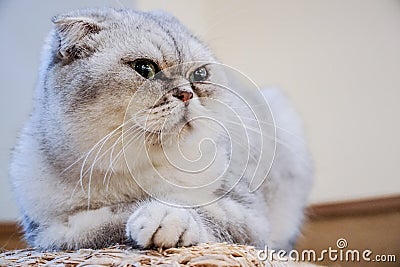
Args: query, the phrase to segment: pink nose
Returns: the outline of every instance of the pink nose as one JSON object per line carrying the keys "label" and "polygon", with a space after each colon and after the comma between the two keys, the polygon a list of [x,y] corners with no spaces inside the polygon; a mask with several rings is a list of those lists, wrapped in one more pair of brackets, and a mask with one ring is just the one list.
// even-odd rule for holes
{"label": "pink nose", "polygon": [[178,92],[173,95],[175,97],[179,99],[184,102],[186,102],[193,98],[193,93],[191,92],[180,90]]}

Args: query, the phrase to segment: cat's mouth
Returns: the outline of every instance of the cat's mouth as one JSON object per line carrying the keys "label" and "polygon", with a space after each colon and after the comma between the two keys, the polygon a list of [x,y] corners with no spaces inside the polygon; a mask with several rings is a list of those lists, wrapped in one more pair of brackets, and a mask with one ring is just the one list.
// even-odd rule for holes
{"label": "cat's mouth", "polygon": [[147,135],[170,136],[177,136],[181,132],[186,132],[191,130],[192,126],[190,120],[190,116],[189,103],[180,103],[174,106],[167,104],[152,107],[132,117],[136,125],[144,131]]}

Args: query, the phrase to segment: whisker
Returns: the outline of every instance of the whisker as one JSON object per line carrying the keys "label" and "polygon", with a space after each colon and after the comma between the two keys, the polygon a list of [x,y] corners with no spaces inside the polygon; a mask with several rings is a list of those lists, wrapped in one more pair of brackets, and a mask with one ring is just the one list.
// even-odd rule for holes
{"label": "whisker", "polygon": [[[90,208],[91,188],[92,177],[93,173],[93,169],[99,155],[102,149],[106,143],[121,127],[118,127],[109,134],[107,136],[101,143],[101,144],[96,154],[92,164],[91,164],[90,168],[88,168],[89,173],[88,188],[88,193],[87,191],[88,199],[88,209]],[[92,149],[98,146],[97,144],[89,151],[89,152],[82,165],[81,170],[80,181],[81,179],[81,184],[83,187],[83,175],[86,175],[83,172],[85,164],[92,151],[94,151],[94,149]]]}
{"label": "whisker", "polygon": [[[148,136],[145,135],[149,133],[149,132],[140,128],[136,128],[133,132],[129,133],[126,137],[133,133],[135,134],[124,144],[123,145],[117,155],[117,157],[121,157],[119,156],[124,155],[124,151],[126,147],[130,145],[135,139],[137,139],[143,135],[145,136],[144,143],[144,145],[139,147],[139,149],[137,152],[138,155],[140,155],[145,146],[145,143],[149,141]],[[107,178],[106,177],[107,181],[106,190],[108,190],[110,181],[111,179],[111,174],[110,172]],[[155,134],[150,133],[151,134],[149,135],[153,137]],[[116,160],[115,158],[114,162]],[[109,172],[109,170],[106,171]]]}
{"label": "whisker", "polygon": [[[114,159],[112,164],[117,160],[123,155],[124,155],[124,147],[128,146],[133,142],[139,137],[146,133],[144,132],[137,132],[135,135],[128,140],[117,154],[115,159]],[[107,180],[106,190],[108,191],[109,186],[112,174],[112,169],[110,172],[108,169],[105,175],[105,179]],[[140,154],[142,149],[143,149],[143,146],[139,148],[138,153],[139,154]],[[109,173],[108,176],[107,178],[107,173]]]}
{"label": "whisker", "polygon": [[[88,184],[88,190],[87,194],[88,198],[88,208],[90,208],[90,188],[93,171],[93,167],[94,165],[97,160],[98,156],[106,142],[122,128],[125,124],[130,122],[132,120],[127,120],[127,121],[123,123],[117,127],[112,131],[99,140],[86,154],[83,161],[80,171],[79,179],[78,182],[80,185],[83,193],[86,194],[83,184],[83,179],[86,174],[90,172]],[[100,146],[92,164],[90,168],[88,168],[85,172],[85,167],[86,163],[90,157],[90,156],[95,150],[98,146]],[[75,164],[80,161],[83,157],[79,159],[74,163],[71,165]],[[74,188],[73,195],[75,190]]]}
{"label": "whisker", "polygon": [[105,136],[92,147],[88,152],[85,157],[81,167],[80,174],[80,182],[82,190],[85,193],[83,185],[83,177],[86,173],[85,171],[84,173],[84,168],[87,161],[90,155],[96,148],[99,145],[111,135],[118,129],[121,127],[118,127],[113,131]]}
{"label": "whisker", "polygon": [[[253,147],[253,149],[255,149],[257,148],[253,146],[248,142],[248,146],[246,147],[243,143],[236,140],[236,136],[238,140],[239,139],[243,139],[243,135],[240,134],[234,131],[230,132],[228,132],[228,135],[229,137],[232,136],[234,137],[233,141],[243,149],[247,151],[251,149]],[[210,128],[216,131],[221,131],[220,127],[218,130],[218,126],[216,126],[209,124],[211,125],[208,125]],[[249,153],[249,157],[253,159],[256,163],[258,161],[253,154]],[[230,140],[232,140],[231,138]]]}
{"label": "whisker", "polygon": [[137,135],[142,133],[144,132],[140,129],[134,129],[135,127],[135,125],[131,127],[126,131],[131,131],[133,128],[134,130],[128,134],[121,134],[117,140],[114,143],[111,150],[109,158],[109,165],[103,178],[103,184],[104,184],[107,178],[108,173],[114,171],[114,163],[117,161],[123,150],[123,148],[120,149],[115,158],[113,156],[116,145],[125,138],[126,138],[131,135],[134,134],[134,137],[132,138],[136,138]]}
{"label": "whisker", "polygon": [[261,124],[273,126],[278,129],[286,133],[291,135],[296,138],[300,141],[304,143],[306,142],[301,138],[301,137],[294,133],[271,122],[261,121],[263,120],[258,120],[253,118],[243,117],[242,116],[239,118],[247,120],[252,120],[256,122]]}
{"label": "whisker", "polygon": [[[129,128],[124,132],[119,137],[114,143],[111,150],[109,161],[109,166],[107,169],[103,178],[103,185],[107,179],[107,191],[108,189],[109,181],[110,181],[112,173],[114,172],[114,164],[120,157],[124,151],[124,148],[131,144],[135,139],[137,139],[144,134],[146,134],[147,131],[144,130],[136,124],[135,124]],[[117,154],[115,158],[113,156],[116,145],[123,139],[121,138],[127,138],[132,135],[134,135],[124,144],[123,144],[120,150]],[[149,124],[150,127],[153,124]],[[158,122],[153,123],[154,124]]]}

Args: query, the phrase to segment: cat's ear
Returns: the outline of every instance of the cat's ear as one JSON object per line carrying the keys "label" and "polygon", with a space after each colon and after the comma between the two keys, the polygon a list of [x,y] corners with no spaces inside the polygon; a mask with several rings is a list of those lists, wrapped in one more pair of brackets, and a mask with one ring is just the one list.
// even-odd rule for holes
{"label": "cat's ear", "polygon": [[95,50],[92,42],[90,42],[90,36],[96,34],[102,30],[101,22],[98,18],[94,18],[81,16],[57,16],[52,19],[53,25],[54,23],[56,33],[59,39],[59,49],[58,54],[63,58],[80,58],[88,55]]}

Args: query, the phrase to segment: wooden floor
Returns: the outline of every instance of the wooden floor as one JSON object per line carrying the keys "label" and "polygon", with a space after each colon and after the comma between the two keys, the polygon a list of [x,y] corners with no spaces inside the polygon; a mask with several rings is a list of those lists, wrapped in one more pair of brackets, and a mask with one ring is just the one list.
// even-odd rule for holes
{"label": "wooden floor", "polygon": [[[375,266],[379,267],[388,266],[400,266],[400,196],[391,196],[391,197],[368,199],[355,201],[314,205],[308,209],[309,221],[303,226],[303,234],[298,241],[296,249],[300,251],[311,249],[315,250],[319,256],[322,250],[328,250],[329,247],[345,254],[350,250],[356,250],[362,255],[363,250],[371,250],[370,262],[364,261],[360,256],[360,262],[356,261],[346,260],[345,255],[342,261],[337,260],[335,261],[329,260],[327,255],[322,263],[329,266]],[[389,258],[395,256],[395,262],[378,262],[379,259]],[[337,244],[338,240],[342,241],[340,245],[345,241],[346,247],[342,249],[338,248]]]}
{"label": "wooden floor", "polygon": [[[344,256],[342,261],[338,260],[334,261],[329,259],[326,253],[323,261],[317,261],[314,263],[330,266],[375,266],[379,267],[390,266],[400,266],[400,195],[388,198],[356,201],[355,202],[333,203],[312,206],[308,210],[309,218],[303,228],[303,234],[299,239],[295,249],[301,253],[303,250],[315,250],[317,259],[320,255],[321,251],[330,249],[337,250],[338,256],[341,250]],[[20,232],[15,223],[9,223],[7,224],[0,224],[0,248],[9,250],[26,247],[26,244],[22,241]],[[345,256],[347,250],[356,250],[360,252],[360,262],[354,261],[346,261]],[[382,255],[381,258],[395,256],[397,262],[380,262],[374,261],[376,255]],[[362,256],[363,250],[371,250],[370,262],[363,261]],[[340,239],[344,239],[347,244],[345,248],[339,249],[336,242]]]}
{"label": "wooden floor", "polygon": [[357,250],[361,253],[367,249],[372,251],[370,258],[373,259],[377,255],[395,255],[396,259],[394,263],[371,262],[359,261],[361,262],[341,261],[330,261],[327,256],[323,264],[330,266],[375,266],[379,267],[388,266],[400,266],[400,211],[395,211],[382,214],[374,214],[347,216],[332,218],[311,219],[304,227],[303,235],[299,240],[296,248],[300,251],[308,249],[314,249],[319,256],[322,250],[331,248],[339,251],[337,244],[337,240],[345,238],[347,245],[342,251],[353,250]]}
{"label": "wooden floor", "polygon": [[0,223],[0,249],[3,250],[11,250],[15,249],[24,248],[26,247],[26,243],[24,242],[22,238],[21,231],[17,225],[16,223]]}

